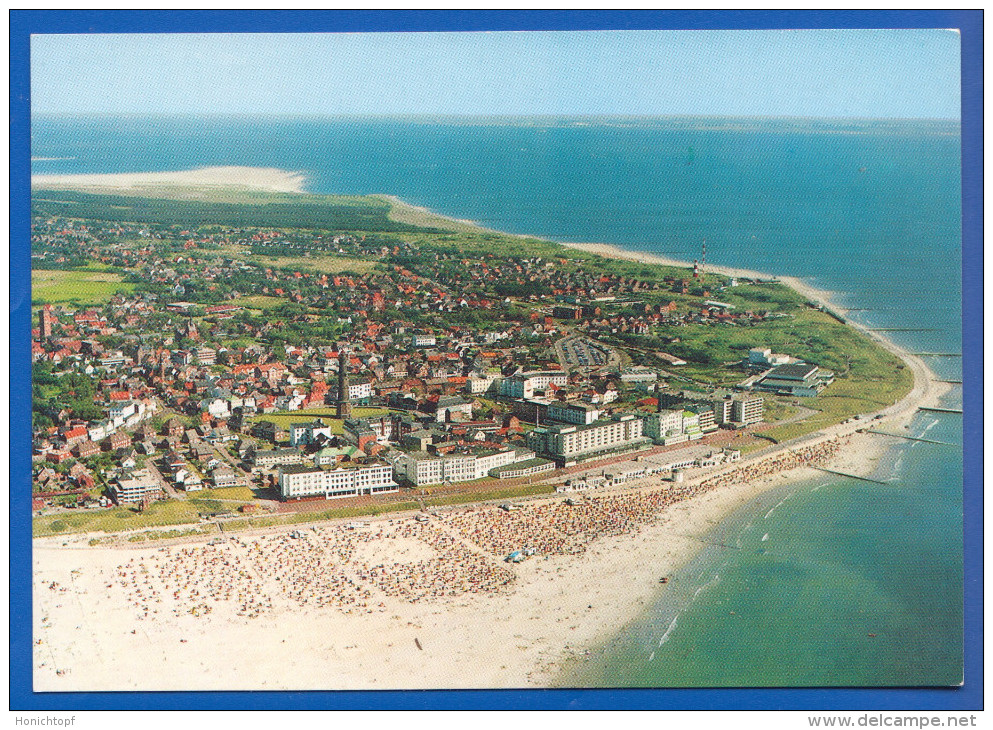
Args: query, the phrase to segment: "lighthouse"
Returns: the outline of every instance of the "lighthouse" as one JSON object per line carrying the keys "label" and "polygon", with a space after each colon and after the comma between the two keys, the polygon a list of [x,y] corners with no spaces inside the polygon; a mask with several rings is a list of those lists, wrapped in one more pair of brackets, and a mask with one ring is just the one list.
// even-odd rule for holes
{"label": "lighthouse", "polygon": [[344,349],[339,352],[338,363],[338,394],[336,406],[336,412],[338,417],[343,419],[351,416],[351,404],[349,400],[347,377],[347,370],[348,356]]}

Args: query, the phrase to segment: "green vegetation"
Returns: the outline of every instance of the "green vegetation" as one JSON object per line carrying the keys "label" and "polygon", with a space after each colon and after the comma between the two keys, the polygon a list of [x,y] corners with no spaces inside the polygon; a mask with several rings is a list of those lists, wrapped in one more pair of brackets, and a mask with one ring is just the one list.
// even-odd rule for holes
{"label": "green vegetation", "polygon": [[122,281],[121,274],[107,272],[96,268],[85,268],[70,270],[36,270],[31,272],[32,292],[32,304],[37,305],[71,302],[83,305],[93,305],[107,302],[116,292],[128,292],[134,288],[134,284]]}
{"label": "green vegetation", "polygon": [[[156,530],[151,530],[130,535],[127,539],[128,542],[144,542],[189,537],[193,537],[209,535],[217,532],[216,526],[211,523],[196,528],[188,529]],[[91,539],[90,544],[95,543]]]}
{"label": "green vegetation", "polygon": [[430,507],[461,504],[477,502],[516,498],[554,493],[556,487],[546,484],[525,484],[505,488],[447,495],[423,499],[425,506]]}
{"label": "green vegetation", "polygon": [[[323,418],[330,427],[333,434],[343,434],[343,421],[335,417],[336,411],[335,406],[327,406],[293,411],[254,415],[246,420],[250,423],[268,421],[274,423],[280,428],[285,430],[289,428],[292,423],[307,421],[317,417]],[[352,412],[354,418],[374,417],[389,414],[389,410],[385,408],[373,407],[353,407]]]}
{"label": "green vegetation", "polygon": [[95,403],[96,385],[95,381],[86,375],[75,373],[59,377],[52,374],[53,367],[51,363],[39,362],[32,365],[32,419],[34,427],[47,427],[55,424],[60,410],[67,409],[76,417],[87,420],[96,420],[103,417],[103,409]]}
{"label": "green vegetation", "polygon": [[191,501],[210,500],[232,500],[246,502],[254,500],[257,497],[251,488],[242,486],[240,487],[229,487],[213,489],[205,489],[192,493],[190,496]]}
{"label": "green vegetation", "polygon": [[153,503],[149,508],[139,513],[125,507],[117,507],[107,510],[79,510],[73,513],[65,513],[35,517],[32,522],[32,536],[39,537],[68,533],[93,532],[117,532],[158,526],[196,523],[200,519],[196,506],[184,500],[167,500]]}
{"label": "green vegetation", "polygon": [[172,224],[181,221],[188,227],[208,225],[309,228],[339,231],[388,232],[419,232],[423,229],[393,220],[389,217],[390,206],[386,201],[370,198],[285,194],[244,195],[236,202],[222,202],[218,200],[192,200],[97,194],[65,190],[33,190],[31,215],[46,216],[70,215],[80,218],[114,222]]}
{"label": "green vegetation", "polygon": [[774,423],[791,417],[795,415],[799,412],[799,408],[794,406],[789,405],[778,398],[766,396],[764,400],[764,420],[769,423]]}
{"label": "green vegetation", "polygon": [[265,311],[273,310],[284,306],[288,303],[285,298],[275,296],[257,295],[253,295],[240,298],[236,302],[238,306]]}

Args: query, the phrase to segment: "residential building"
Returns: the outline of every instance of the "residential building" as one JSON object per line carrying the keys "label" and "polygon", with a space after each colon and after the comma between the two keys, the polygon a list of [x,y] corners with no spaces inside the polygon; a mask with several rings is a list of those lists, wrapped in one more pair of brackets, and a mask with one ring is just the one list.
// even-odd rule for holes
{"label": "residential building", "polygon": [[594,405],[580,402],[572,402],[552,401],[548,404],[546,415],[548,419],[561,422],[587,425],[599,420],[602,411]]}
{"label": "residential building", "polygon": [[688,440],[696,440],[703,437],[703,432],[700,425],[700,415],[693,411],[683,410],[683,432],[688,438]]}
{"label": "residential building", "polygon": [[441,396],[436,403],[435,420],[438,422],[444,422],[460,420],[471,420],[473,411],[473,401],[459,396]]}
{"label": "residential building", "polygon": [[280,468],[278,481],[282,500],[319,496],[323,496],[328,499],[393,492],[398,491],[399,487],[392,479],[393,468],[383,460],[376,460],[362,463],[352,463],[327,470],[316,467],[297,465],[288,465]]}
{"label": "residential building", "polygon": [[643,418],[632,414],[623,414],[608,420],[604,419],[585,425],[551,426],[534,428],[527,436],[527,445],[537,452],[546,454],[565,463],[581,458],[586,459],[622,450],[631,450],[651,444],[651,440],[643,434]]}
{"label": "residential building", "polygon": [[257,450],[250,453],[248,458],[255,469],[269,469],[276,466],[298,464],[302,461],[302,454],[297,448],[278,448],[271,450]]}
{"label": "residential building", "polygon": [[330,425],[326,425],[321,419],[315,419],[314,421],[293,423],[290,426],[289,430],[291,446],[314,443],[322,436],[327,439],[331,438],[332,434]]}
{"label": "residential building", "polygon": [[212,365],[216,363],[217,353],[214,349],[207,347],[201,347],[194,350],[193,353],[197,361],[202,365]]}
{"label": "residential building", "polygon": [[534,458],[534,452],[528,449],[478,450],[464,448],[460,451],[444,454],[432,453],[425,451],[414,451],[397,455],[394,459],[394,468],[398,479],[406,481],[416,486],[421,486],[446,482],[455,483],[483,478],[495,469]]}
{"label": "residential building", "polygon": [[741,423],[747,425],[760,422],[764,420],[764,401],[762,397],[743,395],[732,400],[732,420],[737,423]]}
{"label": "residential building", "polygon": [[416,333],[411,336],[411,343],[413,347],[433,347],[437,344],[437,340],[436,336],[429,334]]}
{"label": "residential building", "polygon": [[500,383],[500,395],[512,398],[522,398],[529,399],[533,397],[536,390],[546,390],[549,386],[564,387],[567,383],[567,376],[564,372],[556,371],[535,371],[527,373],[523,373],[503,379]]}
{"label": "residential building", "polygon": [[131,472],[128,476],[122,476],[112,483],[111,488],[115,501],[119,504],[139,504],[146,501],[161,499],[163,494],[160,484],[151,475],[147,470]]}
{"label": "residential building", "polygon": [[677,440],[665,441],[674,437],[683,435],[683,414],[681,410],[671,410],[664,409],[644,416],[644,434],[657,443],[677,443]]}
{"label": "residential building", "polygon": [[690,411],[697,414],[698,420],[697,422],[701,432],[706,433],[719,429],[716,420],[716,415],[713,403],[700,403],[694,404],[688,407]]}
{"label": "residential building", "polygon": [[489,391],[497,379],[496,376],[470,376],[466,382],[466,392],[471,395],[480,395]]}
{"label": "residential building", "polygon": [[85,459],[100,453],[100,449],[99,445],[89,440],[82,440],[73,447],[73,450],[78,458]]}
{"label": "residential building", "polygon": [[211,478],[214,484],[215,488],[231,487],[237,485],[239,481],[235,471],[229,466],[218,466],[211,474]]}

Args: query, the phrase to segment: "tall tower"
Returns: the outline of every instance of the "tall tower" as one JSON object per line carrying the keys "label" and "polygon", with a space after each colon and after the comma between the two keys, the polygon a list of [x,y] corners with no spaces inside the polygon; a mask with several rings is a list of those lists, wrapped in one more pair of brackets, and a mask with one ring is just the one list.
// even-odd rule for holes
{"label": "tall tower", "polygon": [[704,237],[702,244],[702,250],[700,270],[700,276],[702,282],[705,278],[706,256],[706,240]]}
{"label": "tall tower", "polygon": [[51,337],[53,332],[53,326],[55,319],[52,310],[51,305],[45,305],[40,314],[40,336],[43,340]]}
{"label": "tall tower", "polygon": [[351,405],[348,395],[347,370],[348,362],[348,356],[344,349],[339,352],[338,365],[338,395],[336,407],[337,416],[340,418],[348,418],[351,414]]}

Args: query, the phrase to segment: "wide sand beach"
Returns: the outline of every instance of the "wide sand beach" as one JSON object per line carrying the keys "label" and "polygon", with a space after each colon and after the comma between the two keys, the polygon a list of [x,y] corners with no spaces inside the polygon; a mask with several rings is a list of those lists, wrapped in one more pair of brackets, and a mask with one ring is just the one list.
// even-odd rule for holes
{"label": "wide sand beach", "polygon": [[205,189],[225,188],[287,193],[302,193],[306,178],[303,173],[278,169],[240,166],[218,166],[181,171],[147,172],[103,174],[86,174],[32,175],[31,186],[53,189],[70,189],[105,193],[145,193],[164,188]]}

